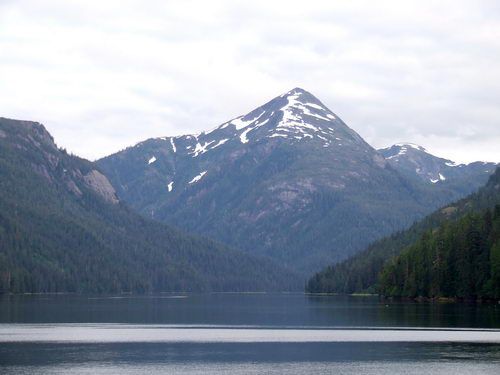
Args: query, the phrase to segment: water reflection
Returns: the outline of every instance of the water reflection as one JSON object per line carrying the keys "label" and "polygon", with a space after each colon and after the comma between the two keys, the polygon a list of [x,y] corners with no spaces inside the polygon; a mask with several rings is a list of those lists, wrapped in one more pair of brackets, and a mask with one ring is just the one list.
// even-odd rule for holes
{"label": "water reflection", "polygon": [[376,297],[334,296],[319,296],[309,295],[308,299],[312,308],[328,316],[321,320],[328,322],[337,322],[341,325],[350,326],[369,326],[372,322],[374,326],[393,327],[459,327],[482,328],[500,328],[500,304],[480,304],[417,302],[403,302],[382,300]]}
{"label": "water reflection", "polygon": [[[375,297],[309,296],[301,294],[191,294],[185,295],[129,296],[88,296],[66,295],[32,296],[0,296],[0,334],[4,334],[4,342],[0,342],[0,372],[23,374],[68,373],[87,374],[177,373],[198,374],[247,374],[260,373],[279,374],[332,373],[353,374],[400,373],[411,374],[432,373],[441,374],[500,373],[500,345],[484,343],[421,342],[367,342],[373,333],[362,331],[361,342],[314,342],[312,329],[339,327],[397,327],[500,328],[500,305],[478,305],[384,302]],[[191,336],[190,342],[153,342],[158,333],[158,325],[164,325],[162,329],[201,326],[208,330],[205,334],[219,336],[220,325],[233,329],[229,342],[222,341],[200,342],[200,332],[188,331]],[[48,328],[47,333],[55,340],[42,342],[37,335],[24,336],[26,342],[14,342],[12,338],[21,335],[23,327]],[[241,338],[248,333],[237,331],[244,326],[255,326],[259,328],[260,339],[253,342],[244,342]],[[69,335],[81,340],[82,332],[72,331],[72,327],[93,327],[94,331],[86,331],[87,341],[62,342],[56,339]],[[283,337],[298,330],[303,342],[285,342]],[[108,324],[114,325],[125,324],[114,331],[103,329]],[[262,339],[262,335],[275,335],[272,343]],[[138,331],[126,331],[134,324]],[[114,336],[122,337],[122,340],[108,340]],[[451,333],[438,332],[439,338]],[[479,331],[479,339],[484,338]],[[286,332],[277,331],[284,328]]]}

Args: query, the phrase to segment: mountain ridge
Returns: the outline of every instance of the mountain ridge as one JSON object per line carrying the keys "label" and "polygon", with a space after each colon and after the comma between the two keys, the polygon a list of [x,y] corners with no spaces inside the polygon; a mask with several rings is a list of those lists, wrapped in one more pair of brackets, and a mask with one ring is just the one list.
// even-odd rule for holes
{"label": "mountain ridge", "polygon": [[486,182],[488,176],[492,174],[498,164],[491,162],[483,162],[479,161],[466,164],[462,163],[458,164],[451,160],[433,155],[427,151],[424,147],[411,143],[397,143],[389,147],[378,150],[391,165],[401,173],[409,178],[416,178],[428,184],[437,184],[444,188],[450,189],[464,195],[468,194],[476,190]]}
{"label": "mountain ridge", "polygon": [[112,182],[118,196],[144,215],[179,226],[188,231],[206,235],[245,251],[270,257],[285,265],[306,273],[316,270],[330,260],[340,260],[362,248],[381,236],[410,225],[413,221],[450,200],[460,197],[468,188],[461,181],[459,186],[423,183],[415,176],[404,175],[396,164],[385,158],[319,100],[303,89],[296,88],[270,100],[244,115],[236,117],[208,131],[193,135],[153,138],[99,160],[98,164]]}

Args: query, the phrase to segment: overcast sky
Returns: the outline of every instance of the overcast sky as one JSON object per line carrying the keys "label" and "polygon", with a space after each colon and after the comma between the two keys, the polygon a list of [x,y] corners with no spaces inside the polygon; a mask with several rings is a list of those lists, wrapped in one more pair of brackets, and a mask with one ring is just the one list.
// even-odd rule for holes
{"label": "overcast sky", "polygon": [[462,162],[477,160],[500,161],[500,2],[496,1],[216,1],[136,1],[0,0],[0,116],[41,121],[54,136],[58,145],[80,156],[94,159],[111,153],[150,137],[185,134],[205,130],[245,113],[276,96],[297,86],[310,91],[377,149],[401,141],[421,144],[434,154]]}

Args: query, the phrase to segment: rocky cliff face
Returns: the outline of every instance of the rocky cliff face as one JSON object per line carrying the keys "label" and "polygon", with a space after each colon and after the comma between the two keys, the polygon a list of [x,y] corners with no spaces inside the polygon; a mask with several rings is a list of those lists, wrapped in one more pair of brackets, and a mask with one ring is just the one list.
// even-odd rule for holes
{"label": "rocky cliff face", "polygon": [[107,201],[113,203],[118,203],[115,190],[107,178],[100,172],[95,169],[93,169],[85,175],[83,177],[84,182],[92,189]]}
{"label": "rocky cliff face", "polygon": [[22,121],[0,118],[0,137],[6,140],[14,147],[25,153],[31,157],[30,164],[33,171],[43,177],[52,184],[63,186],[77,196],[81,196],[87,188],[98,195],[105,200],[112,203],[119,203],[115,190],[107,178],[100,172],[89,162],[79,159],[80,163],[73,163],[64,150],[60,150],[55,143],[53,138],[47,131],[43,125],[39,123],[27,121]]}

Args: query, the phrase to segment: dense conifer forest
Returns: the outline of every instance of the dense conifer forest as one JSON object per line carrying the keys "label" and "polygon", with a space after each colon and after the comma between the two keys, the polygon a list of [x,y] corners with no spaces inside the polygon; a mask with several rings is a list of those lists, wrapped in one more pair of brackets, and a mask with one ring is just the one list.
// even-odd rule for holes
{"label": "dense conifer forest", "polygon": [[467,214],[456,222],[445,222],[439,228],[427,232],[414,244],[409,247],[400,255],[391,260],[380,273],[379,288],[380,293],[385,296],[410,297],[426,297],[430,298],[443,297],[466,299],[500,299],[500,204],[492,210],[488,210],[482,214]]}
{"label": "dense conifer forest", "polygon": [[437,211],[412,225],[409,229],[399,232],[375,242],[364,251],[342,262],[328,267],[324,270],[314,275],[307,284],[306,291],[316,293],[340,293],[345,294],[362,292],[376,293],[380,292],[378,283],[381,272],[386,265],[396,256],[400,254],[407,248],[418,241],[423,235],[443,225],[452,225],[447,223],[452,223],[474,213],[479,214],[500,204],[500,168],[491,176],[487,184],[477,192]]}
{"label": "dense conifer forest", "polygon": [[96,293],[182,291],[251,291],[299,289],[300,283],[293,274],[272,264],[268,259],[260,259],[225,247],[213,241],[185,234],[168,226],[145,219],[117,201],[111,187],[91,162],[70,155],[56,147],[51,136],[40,124],[0,118],[0,291],[17,293],[64,292],[89,292]]}

